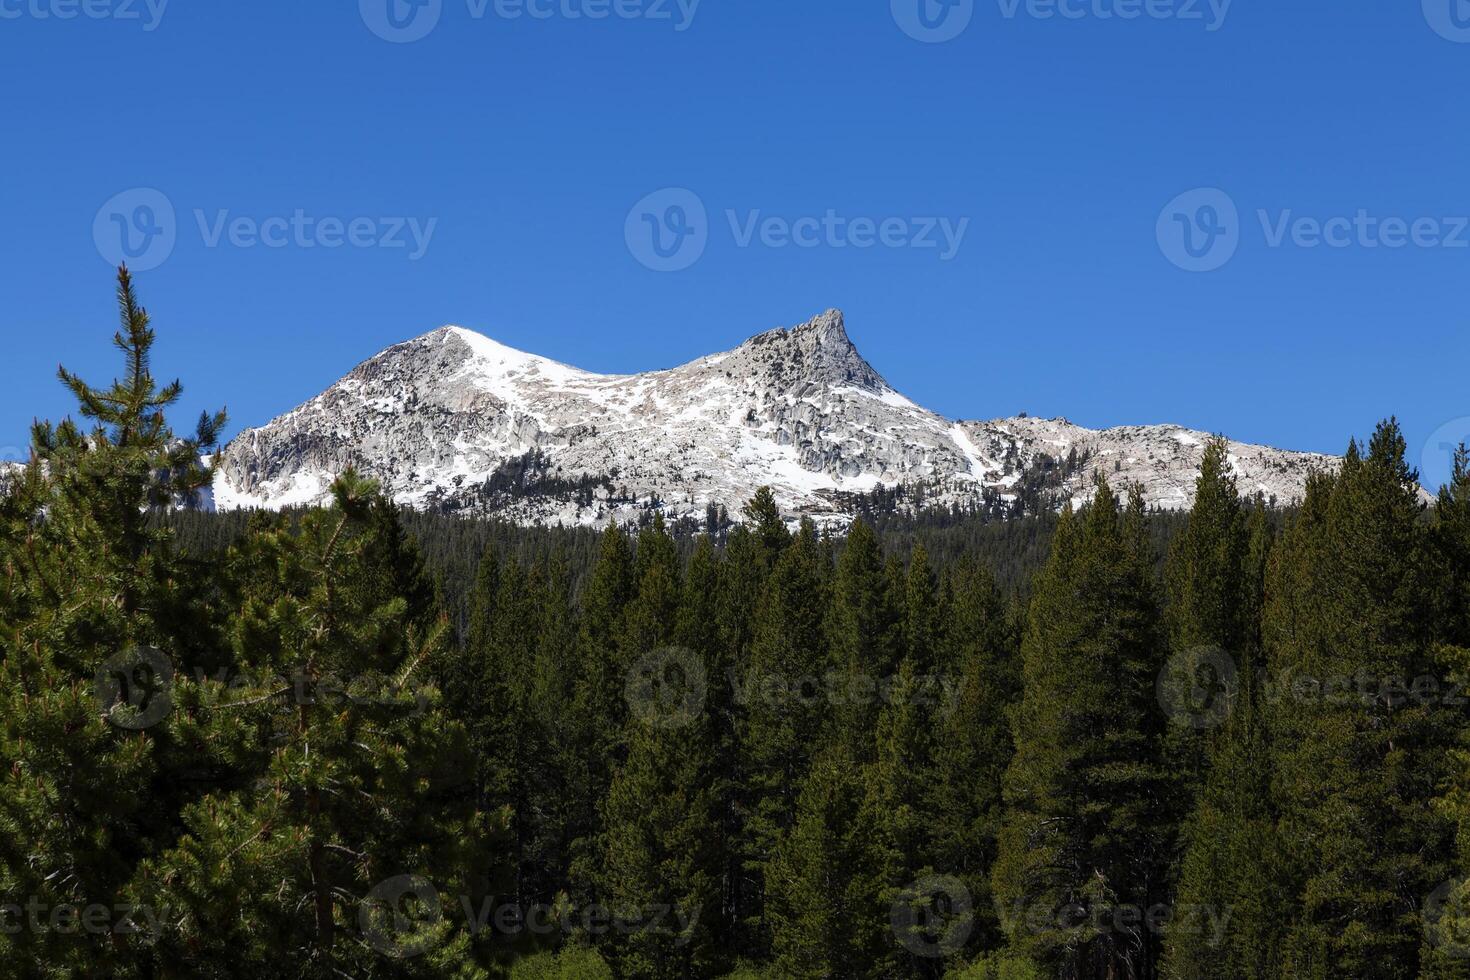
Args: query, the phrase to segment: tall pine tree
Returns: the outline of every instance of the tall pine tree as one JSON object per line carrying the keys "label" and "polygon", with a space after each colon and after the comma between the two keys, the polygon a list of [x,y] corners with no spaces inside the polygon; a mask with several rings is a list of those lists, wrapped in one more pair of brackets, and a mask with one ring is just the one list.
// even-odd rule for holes
{"label": "tall pine tree", "polygon": [[1090,504],[1079,517],[1066,512],[1058,528],[1051,557],[1036,584],[1023,649],[1023,697],[1010,718],[1017,749],[1004,778],[1007,813],[993,878],[997,903],[1012,945],[1063,977],[1136,977],[1152,975],[1157,939],[1147,930],[1142,913],[1163,899],[1168,840],[1161,826],[1162,797],[1167,781],[1159,754],[1161,727],[1154,692],[1161,644],[1140,498],[1135,493],[1125,515],[1110,487],[1101,482]]}

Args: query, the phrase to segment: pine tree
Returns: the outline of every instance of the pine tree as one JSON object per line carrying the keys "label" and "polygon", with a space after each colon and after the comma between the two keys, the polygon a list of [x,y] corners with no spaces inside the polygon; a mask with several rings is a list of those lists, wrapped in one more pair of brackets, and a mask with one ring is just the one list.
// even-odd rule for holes
{"label": "pine tree", "polygon": [[930,676],[949,667],[943,660],[944,651],[941,643],[942,627],[947,611],[942,604],[939,582],[930,566],[927,551],[921,543],[913,549],[905,585],[904,620],[904,650],[917,676]]}
{"label": "pine tree", "polygon": [[1438,548],[1447,574],[1441,617],[1444,625],[1440,634],[1446,643],[1462,648],[1470,648],[1470,447],[1462,443],[1454,455],[1452,481],[1441,489],[1435,509],[1434,541]]}
{"label": "pine tree", "polygon": [[933,783],[932,764],[933,712],[912,654],[905,658],[891,687],[877,726],[875,759],[864,771],[864,796],[860,817],[868,841],[861,874],[856,877],[869,904],[852,928],[866,927],[868,956],[874,975],[912,975],[925,964],[901,954],[894,937],[885,937],[874,926],[887,926],[885,912],[904,899],[905,890],[919,879],[933,875],[933,867],[924,863],[932,853],[933,816],[926,810],[926,796]]}
{"label": "pine tree", "polygon": [[[157,965],[191,972],[229,961],[249,976],[279,971],[312,978],[364,972],[392,976],[472,976],[468,933],[461,922],[431,904],[466,892],[468,867],[483,866],[495,827],[469,806],[455,806],[467,752],[465,731],[442,717],[438,690],[423,683],[440,653],[447,624],[441,619],[426,631],[410,621],[411,596],[386,594],[384,579],[396,547],[383,537],[396,535],[395,510],[372,485],[349,471],[333,485],[335,507],[305,515],[297,533],[284,520],[257,527],[242,562],[252,575],[230,628],[240,673],[229,685],[208,681],[185,691],[171,725],[182,734],[213,719],[227,719],[242,750],[261,753],[248,787],[214,792],[184,810],[185,833],[172,848],[144,864],[129,893],[144,907],[167,908],[182,901],[188,914],[172,919],[150,958]],[[399,914],[412,905],[422,916],[406,925]],[[263,567],[274,571],[263,580],[252,576]]]}
{"label": "pine tree", "polygon": [[[1452,875],[1426,899],[1426,945],[1422,975],[1435,980],[1464,980],[1470,976],[1470,729],[1462,724],[1449,758],[1450,776],[1444,793],[1436,802],[1436,810],[1455,830],[1455,859]],[[1434,539],[1443,558],[1446,575],[1444,603],[1440,618],[1441,638],[1437,653],[1450,684],[1460,691],[1470,689],[1470,451],[1462,444],[1455,454],[1452,481],[1441,489],[1435,511]]]}
{"label": "pine tree", "polygon": [[[494,551],[487,551],[480,561],[470,599],[469,625],[465,638],[452,655],[444,660],[443,681],[447,708],[455,717],[465,720],[476,769],[473,779],[473,797],[481,810],[490,807],[491,786],[505,781],[497,755],[499,747],[505,744],[511,720],[505,715],[510,700],[503,689],[504,677],[499,674],[493,656],[494,633],[499,620],[498,604],[501,598],[502,564]],[[512,575],[519,570],[511,566]]]}
{"label": "pine tree", "polygon": [[791,536],[781,515],[770,488],[763,486],[757,490],[754,496],[742,509],[746,524],[759,544],[766,568],[772,568],[791,542]]}
{"label": "pine tree", "polygon": [[636,696],[654,695],[659,700],[634,706],[628,724],[626,759],[613,779],[604,808],[606,832],[598,890],[604,904],[629,925],[628,933],[609,951],[626,975],[672,979],[708,973],[715,953],[711,939],[719,904],[718,816],[712,787],[715,771],[714,728],[707,701],[708,662],[699,652],[671,646],[681,627],[696,631],[700,625],[680,613],[689,596],[682,586],[677,554],[660,518],[640,534],[636,566],[639,576],[638,591],[625,616],[622,645],[637,669],[651,670],[650,688]]}
{"label": "pine tree", "polygon": [[669,980],[711,974],[720,952],[712,941],[720,897],[717,811],[711,790],[713,761],[708,714],[702,714],[678,727],[631,719],[628,757],[614,778],[603,810],[608,828],[604,841],[599,894],[602,903],[623,926],[608,952],[624,975]]}
{"label": "pine tree", "polygon": [[1353,444],[1325,500],[1304,509],[1284,559],[1292,577],[1272,620],[1273,658],[1295,685],[1272,711],[1273,772],[1285,846],[1300,878],[1296,907],[1285,943],[1285,970],[1303,976],[1411,977],[1418,973],[1424,897],[1447,876],[1448,827],[1427,806],[1445,772],[1445,750],[1459,721],[1441,699],[1410,696],[1414,678],[1437,676],[1432,644],[1435,568],[1414,474],[1404,461],[1404,442],[1396,424],[1381,423],[1364,458]]}
{"label": "pine tree", "polygon": [[974,562],[966,562],[954,576],[954,600],[944,639],[956,672],[942,678],[958,686],[944,691],[944,699],[934,718],[934,774],[925,808],[932,822],[933,865],[938,873],[958,878],[970,892],[977,918],[970,948],[995,948],[1001,939],[989,882],[1003,815],[1002,779],[1014,750],[1005,714],[1018,697],[1020,685],[1016,634],[992,574]]}
{"label": "pine tree", "polygon": [[884,565],[875,532],[861,519],[852,525],[833,577],[826,632],[831,664],[841,679],[838,702],[834,707],[833,722],[853,759],[869,761],[872,757],[878,708],[877,686],[891,677],[898,667],[901,644],[899,614],[890,607]]}
{"label": "pine tree", "polygon": [[741,839],[746,874],[758,883],[778,841],[792,825],[802,779],[816,749],[826,714],[826,702],[820,679],[828,662],[822,640],[827,570],[814,527],[807,520],[794,541],[783,552],[766,583],[755,616],[750,670],[742,679],[745,707],[740,735],[746,773],[739,800],[746,816]]}
{"label": "pine tree", "polygon": [[1266,980],[1283,975],[1279,957],[1281,924],[1290,911],[1278,870],[1286,860],[1277,834],[1271,794],[1271,761],[1265,734],[1260,685],[1253,678],[1242,678],[1227,724],[1212,747],[1209,773],[1185,830],[1186,849],[1181,860],[1174,915],[1167,928],[1165,975],[1183,980],[1229,979]]}
{"label": "pine tree", "polygon": [[871,856],[870,827],[864,824],[862,782],[856,762],[840,743],[818,755],[800,794],[794,826],[779,844],[766,871],[769,912],[776,975],[804,980],[875,976],[875,931],[888,923],[875,915],[876,903],[868,862]]}
{"label": "pine tree", "polygon": [[1244,571],[1249,545],[1246,514],[1228,459],[1228,441],[1216,436],[1207,443],[1195,487],[1195,503],[1182,533],[1176,538],[1170,553],[1165,580],[1169,603],[1166,620],[1172,649],[1176,651],[1198,646],[1214,646],[1236,655],[1244,648],[1251,627],[1245,617],[1249,607],[1244,593],[1248,583]]}
{"label": "pine tree", "polygon": [[[536,692],[538,641],[545,604],[545,577],[539,565],[526,570],[513,560],[493,571],[499,586],[487,612],[478,602],[472,613],[470,641],[484,673],[480,700],[466,719],[472,733],[471,746],[481,779],[482,811],[505,814],[510,821],[511,853],[509,875],[500,894],[524,909],[540,897],[547,869],[538,867],[533,856],[544,815],[531,796],[538,771],[545,763],[547,748],[533,719],[538,706]],[[475,632],[476,622],[488,627],[481,636]]]}
{"label": "pine tree", "polygon": [[736,672],[732,652],[722,626],[722,594],[727,587],[725,571],[710,537],[702,535],[688,565],[676,636],[678,645],[689,652],[705,666],[705,708],[709,721],[710,760],[709,789],[714,816],[713,845],[717,867],[718,900],[717,919],[708,923],[718,947],[732,952],[738,947],[739,903],[743,877],[738,842],[741,822],[738,799],[742,773],[738,736],[739,717],[735,693]]}
{"label": "pine tree", "polygon": [[1279,926],[1286,911],[1276,870],[1282,863],[1272,802],[1270,757],[1264,731],[1261,623],[1265,570],[1272,534],[1261,504],[1247,513],[1238,500],[1235,479],[1226,472],[1226,443],[1218,438],[1208,445],[1196,488],[1196,505],[1183,534],[1175,542],[1165,576],[1170,598],[1168,621],[1174,661],[1184,660],[1186,668],[1236,669],[1234,676],[1195,679],[1229,686],[1212,694],[1226,699],[1221,705],[1205,704],[1209,722],[1224,721],[1223,730],[1175,725],[1172,748],[1180,770],[1188,774],[1181,788],[1190,796],[1198,794],[1183,830],[1175,916],[1168,929],[1166,975],[1188,978],[1273,977],[1279,969]]}
{"label": "pine tree", "polygon": [[173,679],[218,669],[218,625],[200,567],[176,553],[172,535],[151,520],[159,506],[194,506],[213,474],[199,459],[215,442],[225,416],[203,416],[193,439],[176,437],[165,416],[183,392],[178,382],[160,385],[150,371],[154,334],[125,267],[118,272],[117,297],[121,326],[114,339],[126,372],[108,388],[95,388],[63,368],[58,375],[76,399],[82,420],[33,426],[32,465],[4,502],[0,558],[4,576],[0,629],[0,895],[42,908],[42,926],[0,933],[0,963],[43,965],[55,975],[101,975],[131,967],[127,938],[88,930],[60,931],[46,913],[104,909],[113,926],[137,865],[169,840],[176,827],[176,808],[199,792],[192,774],[219,760],[190,754],[193,747],[159,724],[173,708]]}
{"label": "pine tree", "polygon": [[993,878],[996,898],[1012,944],[1062,977],[1145,976],[1153,968],[1155,940],[1143,925],[1142,912],[1161,900],[1167,841],[1159,828],[1162,793],[1167,781],[1157,753],[1161,729],[1154,697],[1160,641],[1148,567],[1141,501],[1135,493],[1126,514],[1121,514],[1116,496],[1101,482],[1091,504],[1079,517],[1066,512],[1057,530],[1051,557],[1036,584],[1023,649],[1023,697],[1011,717],[1016,750],[1005,777],[1006,817]]}
{"label": "pine tree", "polygon": [[572,604],[570,577],[564,556],[554,554],[543,577],[538,575],[540,600],[534,647],[527,668],[527,712],[520,720],[527,731],[527,805],[531,814],[526,841],[527,874],[525,888],[529,901],[554,901],[570,887],[569,855],[573,846],[577,807],[571,775],[580,772],[577,757],[576,680],[578,664],[578,620]]}
{"label": "pine tree", "polygon": [[682,588],[680,563],[676,545],[667,532],[661,515],[657,515],[653,523],[642,531],[638,538],[633,580],[637,583],[636,593],[626,609],[617,640],[619,651],[617,661],[627,667],[634,665],[642,658],[672,643],[677,629]]}
{"label": "pine tree", "polygon": [[583,903],[592,901],[591,887],[597,876],[598,848],[597,837],[602,828],[599,809],[623,750],[620,743],[627,715],[624,693],[626,671],[631,665],[620,660],[624,613],[634,593],[633,558],[625,532],[614,524],[603,532],[598,559],[581,594],[581,622],[578,641],[579,661],[573,696],[573,747],[566,757],[572,768],[568,775],[572,811],[569,817],[569,832],[573,839],[571,855],[573,898]]}
{"label": "pine tree", "polygon": [[[1251,609],[1246,572],[1249,543],[1245,512],[1240,500],[1235,477],[1229,472],[1228,443],[1220,436],[1208,442],[1196,482],[1195,503],[1182,533],[1174,540],[1167,563],[1165,581],[1167,595],[1166,620],[1172,664],[1190,670],[1207,666],[1237,672],[1242,659],[1248,655],[1247,638],[1253,630],[1247,619]],[[1203,779],[1207,749],[1206,730],[1180,723],[1170,730],[1171,751],[1178,771],[1182,776],[1180,788],[1181,805],[1186,805]]]}

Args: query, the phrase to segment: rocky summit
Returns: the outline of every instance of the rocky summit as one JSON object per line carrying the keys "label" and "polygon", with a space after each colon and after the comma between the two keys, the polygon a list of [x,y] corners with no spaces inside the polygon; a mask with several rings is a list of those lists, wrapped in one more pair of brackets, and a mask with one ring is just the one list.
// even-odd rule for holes
{"label": "rocky summit", "polygon": [[[955,422],[920,407],[893,389],[854,347],[836,310],[797,327],[761,333],[735,348],[675,368],[630,375],[601,375],[512,349],[467,329],[450,325],[382,351],[312,400],[261,427],[244,431],[220,453],[214,495],[217,508],[277,508],[323,502],[333,477],[350,466],[376,479],[402,505],[459,514],[494,514],[523,523],[602,524],[662,511],[668,518],[705,517],[713,507],[734,514],[759,486],[769,485],[785,512],[841,524],[866,498],[882,490],[908,501],[1017,509],[1022,496],[1044,493],[1048,507],[1088,494],[1096,472],[1118,486],[1140,484],[1149,503],[1168,509],[1188,509],[1207,434],[1167,425],[1090,430],[1059,419],[1019,418]],[[1229,456],[1242,492],[1287,503],[1301,497],[1309,471],[1337,466],[1337,458],[1231,442]]]}

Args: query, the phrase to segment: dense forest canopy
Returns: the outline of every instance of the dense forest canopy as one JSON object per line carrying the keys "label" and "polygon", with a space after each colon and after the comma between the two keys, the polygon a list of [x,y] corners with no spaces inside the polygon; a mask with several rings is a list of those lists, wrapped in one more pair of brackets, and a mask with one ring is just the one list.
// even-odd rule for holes
{"label": "dense forest canopy", "polygon": [[1396,423],[1387,421],[1288,513],[1239,496],[1221,442],[1207,448],[1190,516],[1149,513],[1136,489],[1099,483],[1086,507],[1006,521],[991,513],[873,511],[840,538],[785,521],[767,491],[707,528],[532,529],[401,511],[356,473],[341,474],[331,507],[283,514],[196,514],[222,414],[180,437],[165,418],[181,391],[151,376],[152,330],[124,269],[118,287],[124,377],[103,389],[63,371],[80,420],[35,426],[32,462],[0,498],[0,977],[1005,978],[1470,978],[1470,727],[1462,686],[1470,669],[1470,456],[1460,448],[1451,484],[1426,508]]}

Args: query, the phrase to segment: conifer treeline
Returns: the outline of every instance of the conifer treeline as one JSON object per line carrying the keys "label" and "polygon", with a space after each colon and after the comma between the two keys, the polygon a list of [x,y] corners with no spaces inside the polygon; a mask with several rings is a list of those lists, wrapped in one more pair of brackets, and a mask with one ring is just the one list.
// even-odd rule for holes
{"label": "conifer treeline", "polygon": [[1159,523],[1139,494],[1099,484],[1086,507],[1062,512],[1039,573],[1021,590],[962,553],[935,560],[911,528],[896,547],[861,521],[840,541],[785,522],[765,490],[715,539],[676,540],[659,521],[549,549],[506,536],[464,577],[462,625],[397,509],[351,472],[336,483],[333,507],[287,516],[256,516],[219,538],[226,550],[179,549],[176,527],[149,509],[190,503],[212,475],[198,463],[224,419],[206,416],[192,440],[175,437],[162,415],[180,393],[150,376],[151,331],[124,270],[119,285],[126,377],[103,391],[63,373],[91,427],[38,425],[33,465],[0,501],[0,976],[985,978],[1445,978],[1470,976],[1470,716],[1459,686],[1470,672],[1470,457],[1459,451],[1452,483],[1426,508],[1397,426],[1389,421],[1334,474],[1314,476],[1300,509],[1285,518],[1239,496],[1221,441],[1207,447],[1193,512],[1160,554]]}

